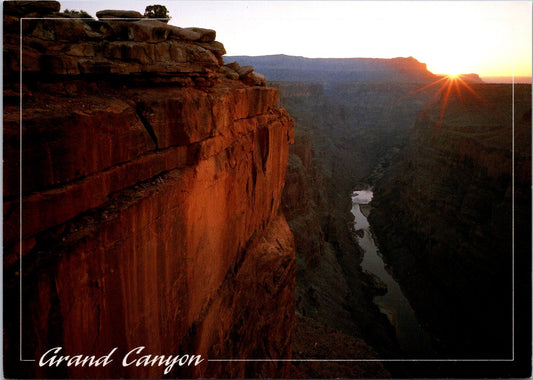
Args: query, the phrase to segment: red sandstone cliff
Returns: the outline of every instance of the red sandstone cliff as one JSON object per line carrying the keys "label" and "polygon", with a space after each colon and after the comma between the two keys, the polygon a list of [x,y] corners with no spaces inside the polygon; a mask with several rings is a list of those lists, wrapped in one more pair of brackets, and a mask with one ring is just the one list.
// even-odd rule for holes
{"label": "red sandstone cliff", "polygon": [[[238,73],[222,65],[223,47],[210,29],[182,29],[153,20],[109,21],[85,21],[61,18],[58,2],[4,4],[4,223],[5,365],[7,377],[163,377],[163,367],[120,366],[121,355],[138,346],[146,346],[146,352],[160,355],[201,354],[206,360],[196,368],[175,368],[170,376],[235,377],[286,376],[289,367],[280,361],[224,363],[206,359],[255,358],[267,359],[290,358],[294,322],[295,261],[292,235],[279,208],[293,128],[292,118],[278,105],[277,90],[262,86],[262,77],[253,73]],[[105,367],[38,367],[35,362],[20,362],[19,358],[37,360],[47,349],[62,346],[64,354],[104,355],[117,346],[116,361]],[[44,19],[20,21],[20,17],[48,17]],[[23,288],[19,310],[19,285]],[[19,29],[23,37],[20,51]],[[19,337],[19,317],[23,321]]]}

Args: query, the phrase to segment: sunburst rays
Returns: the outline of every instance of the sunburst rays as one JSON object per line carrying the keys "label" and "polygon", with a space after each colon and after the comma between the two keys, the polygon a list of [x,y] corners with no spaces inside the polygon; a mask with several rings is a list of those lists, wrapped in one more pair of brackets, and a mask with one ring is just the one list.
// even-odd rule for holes
{"label": "sunburst rays", "polygon": [[404,99],[411,97],[419,93],[437,89],[429,101],[425,105],[422,110],[423,113],[434,101],[440,97],[440,102],[439,119],[436,133],[440,130],[446,111],[450,99],[455,95],[460,103],[464,103],[465,99],[464,92],[470,93],[479,100],[483,100],[477,92],[463,79],[463,75],[458,74],[442,76],[442,77],[420,88],[413,91],[407,95],[402,97],[393,103],[397,103]]}

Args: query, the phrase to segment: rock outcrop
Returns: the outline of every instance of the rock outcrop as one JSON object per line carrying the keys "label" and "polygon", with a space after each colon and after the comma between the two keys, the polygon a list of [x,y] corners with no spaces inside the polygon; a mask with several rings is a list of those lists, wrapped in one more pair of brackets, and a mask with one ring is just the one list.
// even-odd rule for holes
{"label": "rock outcrop", "polygon": [[139,20],[143,18],[143,15],[139,12],[135,11],[123,10],[101,10],[96,13],[97,19],[126,19]]}
{"label": "rock outcrop", "polygon": [[[531,277],[523,271],[524,266],[530,269],[531,228],[531,85],[519,85],[508,85],[472,84],[469,88],[460,85],[461,93],[451,92],[449,98],[445,95],[421,113],[407,148],[376,188],[370,221],[378,237],[383,254],[420,318],[437,338],[442,356],[449,358],[510,358],[520,343],[521,354],[527,354],[527,337],[513,337],[514,322],[527,330],[523,322],[531,310],[517,300],[528,300],[522,281]],[[512,305],[514,294],[517,304]]]}
{"label": "rock outcrop", "polygon": [[[153,20],[81,20],[64,18],[56,2],[4,2],[4,274],[5,288],[5,372],[8,377],[162,378],[164,368],[157,366],[122,366],[119,358],[134,347],[145,346],[145,352],[156,355],[199,354],[206,360],[196,367],[174,367],[169,376],[202,377],[288,377],[289,363],[274,360],[291,358],[294,317],[295,264],[293,238],[280,208],[289,147],[293,139],[293,121],[277,101],[278,90],[227,78],[223,68],[224,45],[214,40],[214,31],[197,28],[183,29]],[[45,351],[62,346],[64,355],[105,355],[117,346],[116,360],[105,367],[58,366],[50,367],[18,359],[38,360]],[[217,362],[212,359],[263,358],[265,362]],[[21,16],[47,19],[20,20]],[[19,41],[19,25],[23,33]]]}
{"label": "rock outcrop", "polygon": [[[127,76],[130,84],[138,82],[161,83],[173,83],[184,86],[212,86],[223,63],[224,47],[220,42],[215,41],[216,32],[210,29],[198,28],[182,28],[152,19],[139,19],[137,12],[114,11],[110,10],[99,12],[100,21],[88,19],[76,19],[57,12],[57,7],[27,4],[19,4],[25,2],[7,2],[5,6],[4,25],[6,33],[4,40],[9,52],[18,53],[5,55],[4,68],[16,73],[21,65],[26,77],[94,75],[109,75],[123,77]],[[19,28],[25,37],[21,54],[19,54]]]}

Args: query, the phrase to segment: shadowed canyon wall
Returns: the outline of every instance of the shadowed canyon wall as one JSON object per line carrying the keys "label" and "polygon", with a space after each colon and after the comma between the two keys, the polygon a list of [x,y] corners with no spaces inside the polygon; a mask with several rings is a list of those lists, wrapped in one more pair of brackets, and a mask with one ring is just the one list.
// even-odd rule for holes
{"label": "shadowed canyon wall", "polygon": [[[522,365],[529,361],[530,343],[530,309],[526,302],[532,298],[525,279],[530,278],[531,221],[531,85],[476,85],[472,84],[470,91],[464,86],[460,93],[452,92],[449,98],[443,96],[421,113],[408,145],[377,186],[370,221],[378,237],[383,254],[419,316],[434,335],[440,351],[446,358],[515,359]],[[486,374],[504,376],[508,373],[494,371],[495,363],[485,364]]]}
{"label": "shadowed canyon wall", "polygon": [[[250,71],[239,73],[223,65],[222,56],[225,52],[212,30],[195,28],[184,29],[133,15],[130,21],[65,19],[56,2],[4,3],[4,251],[5,368],[7,377],[163,377],[164,366],[120,366],[122,355],[135,347],[146,346],[144,354],[164,355],[201,354],[205,360],[198,367],[175,367],[169,376],[202,377],[286,377],[290,368],[287,362],[221,363],[206,359],[259,358],[291,358],[294,323],[295,264],[293,238],[281,210],[280,205],[294,121],[278,104],[278,90],[264,86],[264,78]],[[38,367],[35,362],[19,362],[19,357],[38,360],[45,351],[61,346],[65,355],[105,355],[118,346],[113,364],[97,367]],[[20,17],[49,18],[25,20],[19,25]]]}

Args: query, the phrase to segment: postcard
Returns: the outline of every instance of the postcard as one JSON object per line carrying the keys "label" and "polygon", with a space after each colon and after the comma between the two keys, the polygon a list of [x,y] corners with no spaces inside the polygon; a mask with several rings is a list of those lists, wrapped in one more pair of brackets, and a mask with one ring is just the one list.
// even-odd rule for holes
{"label": "postcard", "polygon": [[3,6],[3,377],[17,379],[135,378],[518,378],[531,376],[531,108],[532,1],[163,1],[64,1],[4,1]]}

